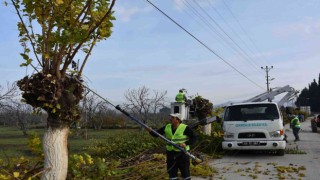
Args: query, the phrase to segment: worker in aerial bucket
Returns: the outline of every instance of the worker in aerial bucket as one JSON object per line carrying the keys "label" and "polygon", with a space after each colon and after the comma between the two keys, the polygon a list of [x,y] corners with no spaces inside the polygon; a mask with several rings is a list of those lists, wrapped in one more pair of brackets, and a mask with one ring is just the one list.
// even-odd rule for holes
{"label": "worker in aerial bucket", "polygon": [[175,98],[176,102],[185,103],[187,102],[187,98],[184,92],[184,89],[180,89],[178,93]]}
{"label": "worker in aerial bucket", "polygon": [[[190,145],[194,144],[197,138],[195,132],[188,126],[182,123],[182,117],[180,113],[169,114],[170,119],[170,123],[157,130],[158,133],[165,136],[165,137],[181,147],[188,151],[190,150]],[[178,171],[179,169],[184,180],[191,180],[190,173],[190,157],[180,150],[173,146],[169,144],[166,145],[167,163],[167,171],[169,175],[169,180],[178,180]],[[154,133],[150,127],[146,129],[153,137],[159,137]]]}

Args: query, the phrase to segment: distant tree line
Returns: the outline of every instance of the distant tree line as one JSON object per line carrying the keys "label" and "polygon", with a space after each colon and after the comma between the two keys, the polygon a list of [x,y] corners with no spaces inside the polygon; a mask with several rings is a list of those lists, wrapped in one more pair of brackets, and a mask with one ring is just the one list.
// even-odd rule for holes
{"label": "distant tree line", "polygon": [[[79,107],[80,119],[70,125],[77,136],[81,136],[86,139],[88,136],[88,129],[97,130],[115,128],[140,128],[140,125],[131,120],[102,99],[97,96],[88,90],[86,90],[84,97],[80,102]],[[167,91],[163,91],[153,90],[147,87],[143,86],[136,89],[128,89],[124,94],[125,101],[120,106],[133,116],[150,126],[156,128],[164,125],[168,119],[168,114],[170,114],[170,105],[167,96]],[[0,126],[17,126],[26,136],[29,129],[38,128],[44,128],[46,125],[47,113],[36,109],[29,105],[21,101],[20,93],[15,83],[11,84],[8,83],[6,87],[0,85]],[[212,113],[213,105],[207,100],[198,95],[194,97],[190,97],[193,101],[193,105],[196,109],[194,116],[201,120],[208,116]]]}
{"label": "distant tree line", "polygon": [[298,97],[296,103],[295,101],[296,106],[300,107],[303,106],[310,106],[312,112],[320,112],[320,73],[319,76],[318,81],[317,83],[315,79],[312,80],[314,81],[309,84],[309,85],[302,90]]}
{"label": "distant tree line", "polygon": [[[124,115],[97,96],[91,92],[87,91],[84,97],[79,104],[80,114],[80,120],[71,124],[71,128],[76,130],[76,134],[87,137],[87,129],[99,130],[105,128],[136,128],[141,127],[134,122],[130,120]],[[7,83],[7,86],[0,85],[0,126],[15,126],[20,129],[26,136],[28,130],[34,128],[44,128],[46,124],[47,113],[36,109],[29,105],[21,101],[20,91],[18,89],[15,83]],[[155,126],[163,125],[163,121],[167,119],[167,116],[170,112],[170,108],[167,107],[166,91],[162,92],[155,90],[151,90],[144,86],[137,89],[129,89],[124,95],[125,101],[121,106],[129,113],[133,116],[150,125]]]}
{"label": "distant tree line", "polygon": [[15,126],[19,128],[25,136],[26,134],[27,136],[27,130],[30,128],[37,128],[39,124],[43,124],[39,127],[43,127],[45,117],[47,116],[44,114],[33,114],[34,110],[31,106],[21,102],[21,98],[19,96],[19,92],[17,88],[16,83],[12,83],[12,84],[8,82],[6,86],[0,85],[0,125],[3,126]]}

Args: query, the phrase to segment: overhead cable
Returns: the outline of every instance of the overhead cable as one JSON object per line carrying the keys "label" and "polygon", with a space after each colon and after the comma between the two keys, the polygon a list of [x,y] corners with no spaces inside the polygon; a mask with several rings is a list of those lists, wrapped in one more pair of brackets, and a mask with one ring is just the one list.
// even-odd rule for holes
{"label": "overhead cable", "polygon": [[254,61],[248,54],[227,32],[221,27],[217,21],[215,21],[213,17],[202,8],[204,7],[201,7],[199,3],[195,0],[193,0],[193,1],[200,10],[220,29],[220,31],[222,31],[224,35],[228,37],[240,50],[247,58],[243,58],[251,65],[252,65],[253,68],[258,69],[258,67],[253,63]]}
{"label": "overhead cable", "polygon": [[[193,5],[186,0],[182,0],[184,1],[181,1],[185,6],[189,8],[192,13],[196,16],[208,27],[210,31],[214,36],[210,36],[216,39],[215,40],[219,41],[220,40],[215,37],[217,36],[221,39],[223,43],[220,44],[223,45],[226,47],[228,46],[233,50],[232,53],[237,56],[238,54],[239,58],[239,59],[243,59],[247,61],[249,65],[251,65],[253,69],[257,71],[259,73],[261,73],[260,68],[258,70],[257,68],[250,60],[245,57],[243,53],[239,51],[240,50],[235,47],[234,47],[232,43],[227,40],[212,24],[212,23],[207,20]],[[199,21],[189,14],[189,11],[185,11],[188,15],[195,19],[199,24],[203,26],[203,24],[199,23]],[[179,6],[180,6],[178,3],[176,4]],[[210,16],[209,14],[208,16]]]}
{"label": "overhead cable", "polygon": [[159,8],[154,4],[148,0],[145,0],[150,4],[165,16],[175,24],[188,34],[202,45],[208,50],[212,53],[229,66],[236,71],[241,75],[254,84],[258,87],[264,90],[266,88],[264,88],[252,80],[244,74],[231,64],[218,54],[204,43],[192,34],[178,23],[173,19],[165,13]]}
{"label": "overhead cable", "polygon": [[258,47],[246,30],[245,30],[240,22],[236,17],[234,13],[233,13],[229,7],[224,1],[225,0],[222,0],[223,4],[227,7],[226,8],[230,13],[239,25],[242,30],[246,35],[256,49],[265,62],[268,63],[268,60],[263,55]]}

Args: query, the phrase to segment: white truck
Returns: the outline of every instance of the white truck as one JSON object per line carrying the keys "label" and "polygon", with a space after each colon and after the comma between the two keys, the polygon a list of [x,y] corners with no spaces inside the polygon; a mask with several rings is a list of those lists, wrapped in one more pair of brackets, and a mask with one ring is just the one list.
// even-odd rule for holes
{"label": "white truck", "polygon": [[277,155],[284,155],[286,146],[286,142],[284,139],[284,132],[283,119],[278,107],[277,103],[271,102],[249,102],[243,103],[235,104],[227,106],[224,112],[223,119],[224,140],[222,144],[223,149],[228,150],[270,150],[275,151]]}

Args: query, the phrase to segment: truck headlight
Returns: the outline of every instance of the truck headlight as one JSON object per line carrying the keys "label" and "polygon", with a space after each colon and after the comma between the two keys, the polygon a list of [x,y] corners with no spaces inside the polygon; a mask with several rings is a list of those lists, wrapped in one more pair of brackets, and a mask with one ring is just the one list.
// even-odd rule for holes
{"label": "truck headlight", "polygon": [[234,133],[226,132],[224,134],[224,138],[234,138]]}
{"label": "truck headlight", "polygon": [[274,132],[269,132],[271,138],[277,138],[282,136],[280,135],[284,135],[280,132],[282,131],[272,131]]}

